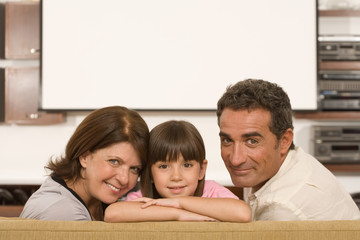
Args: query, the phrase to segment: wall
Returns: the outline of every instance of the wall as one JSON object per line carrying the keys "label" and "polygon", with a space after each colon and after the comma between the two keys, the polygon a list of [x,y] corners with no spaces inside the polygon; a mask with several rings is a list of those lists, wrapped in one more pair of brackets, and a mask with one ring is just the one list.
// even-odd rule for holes
{"label": "wall", "polygon": [[[68,139],[82,119],[86,116],[87,112],[72,112],[68,113],[64,123],[58,125],[40,126],[30,126],[10,125],[0,124],[0,184],[40,184],[45,176],[45,172],[43,167],[51,156],[59,156],[63,151]],[[190,121],[198,128],[204,139],[207,151],[208,167],[207,178],[216,180],[225,185],[232,185],[230,178],[220,156],[220,147],[215,112],[140,112],[147,122],[150,128],[161,122],[171,119],[182,119]],[[319,122],[307,120],[300,120],[294,119],[295,133],[295,144],[302,147],[306,152],[312,152],[311,125],[357,125],[357,122]],[[337,178],[341,181],[349,192],[360,192],[360,173],[355,174],[337,174]]]}
{"label": "wall", "polygon": [[[43,167],[51,156],[59,156],[63,151],[68,139],[77,125],[89,112],[68,112],[64,123],[56,125],[42,126],[27,126],[0,124],[0,184],[40,184],[43,180],[46,174]],[[171,119],[182,119],[191,121],[200,131],[205,141],[209,163],[207,175],[207,179],[214,179],[225,185],[232,185],[231,181],[221,159],[218,133],[215,112],[140,112],[147,122],[150,128],[161,122]],[[341,122],[323,121],[319,122],[308,120],[302,120],[294,119],[295,133],[295,144],[300,146],[307,152],[312,153],[311,126],[316,124],[327,125],[357,125],[357,121],[351,122]],[[337,174],[336,176],[349,192],[360,192],[360,173],[355,174]],[[16,61],[0,60],[0,67],[11,66],[37,66],[39,61]]]}

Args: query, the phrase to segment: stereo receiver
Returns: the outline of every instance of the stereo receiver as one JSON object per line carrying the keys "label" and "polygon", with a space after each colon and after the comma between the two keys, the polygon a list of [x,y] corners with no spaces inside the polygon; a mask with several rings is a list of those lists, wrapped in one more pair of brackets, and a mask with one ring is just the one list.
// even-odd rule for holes
{"label": "stereo receiver", "polygon": [[344,60],[349,61],[360,61],[360,36],[321,36],[317,39],[319,39],[319,59],[323,61],[340,61]]}
{"label": "stereo receiver", "polygon": [[327,163],[360,163],[360,126],[313,126],[312,128],[314,143],[314,157],[318,159],[320,162]]}
{"label": "stereo receiver", "polygon": [[360,110],[360,70],[321,70],[319,73],[319,89],[320,103],[321,109],[326,110]]}

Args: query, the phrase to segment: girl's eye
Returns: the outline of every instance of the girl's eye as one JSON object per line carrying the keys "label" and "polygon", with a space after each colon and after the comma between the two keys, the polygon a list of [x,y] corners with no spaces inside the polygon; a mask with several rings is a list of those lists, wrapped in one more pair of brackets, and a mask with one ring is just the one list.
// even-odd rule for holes
{"label": "girl's eye", "polygon": [[168,165],[166,164],[163,164],[159,165],[160,170],[161,169],[165,169],[168,168]]}
{"label": "girl's eye", "polygon": [[141,170],[139,167],[130,167],[130,171],[135,174],[138,175],[139,175],[139,174]]}
{"label": "girl's eye", "polygon": [[184,163],[184,165],[182,165],[186,168],[189,168],[193,166],[193,164],[189,163]]}

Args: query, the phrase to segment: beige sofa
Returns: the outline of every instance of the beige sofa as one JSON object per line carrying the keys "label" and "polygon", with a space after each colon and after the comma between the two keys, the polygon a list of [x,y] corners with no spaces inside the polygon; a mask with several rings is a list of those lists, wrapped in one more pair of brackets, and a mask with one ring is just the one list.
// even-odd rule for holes
{"label": "beige sofa", "polygon": [[185,240],[189,239],[198,240],[208,240],[217,239],[226,240],[230,239],[243,240],[280,240],[284,239],[295,240],[355,240],[360,239],[360,220],[354,221],[308,221],[286,222],[275,222],[269,221],[246,223],[212,222],[149,222],[127,223],[108,223],[96,221],[92,222],[56,221],[45,221],[16,218],[10,218],[0,217],[0,240],[19,240],[23,239],[30,240],[45,240],[69,239],[84,240],[133,239],[142,239],[163,240],[167,239],[176,240]]}

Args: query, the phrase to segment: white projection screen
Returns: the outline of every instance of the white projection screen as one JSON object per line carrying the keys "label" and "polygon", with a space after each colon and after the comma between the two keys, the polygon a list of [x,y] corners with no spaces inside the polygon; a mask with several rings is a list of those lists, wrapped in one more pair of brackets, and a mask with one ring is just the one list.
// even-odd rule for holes
{"label": "white projection screen", "polygon": [[121,105],[138,110],[214,110],[218,99],[223,93],[228,85],[247,78],[263,79],[280,84],[289,95],[294,110],[317,110],[317,53],[317,0],[130,0],[41,0],[41,24],[42,28],[41,49],[41,85],[40,110],[91,110],[110,105]]}

